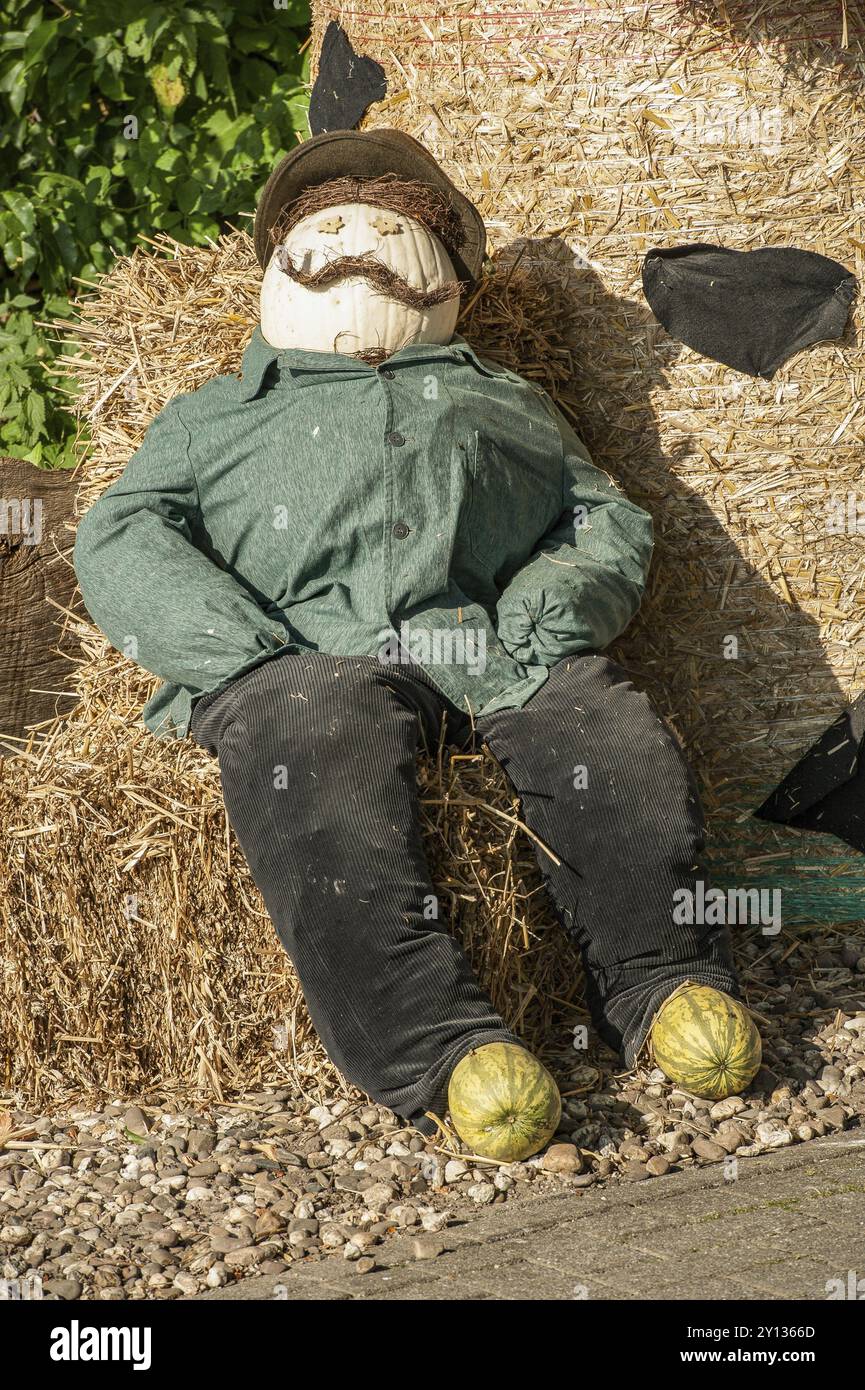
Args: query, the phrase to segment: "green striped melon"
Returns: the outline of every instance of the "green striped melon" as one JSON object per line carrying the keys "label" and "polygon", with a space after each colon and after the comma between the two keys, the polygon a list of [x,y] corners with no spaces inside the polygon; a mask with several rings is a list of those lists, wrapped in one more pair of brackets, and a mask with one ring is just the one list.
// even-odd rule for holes
{"label": "green striped melon", "polygon": [[741,1093],[752,1081],[760,1066],[762,1054],[760,1035],[750,1015],[743,1005],[724,993],[708,986],[689,984],[669,997],[658,1012],[650,1033],[650,1047],[655,1062],[673,1082],[699,1097],[716,1100]]}
{"label": "green striped melon", "polygon": [[452,1122],[461,1140],[477,1155],[512,1162],[527,1158],[542,1148],[555,1133],[562,1112],[559,1091],[551,1074],[530,1052],[517,1044],[497,1042],[481,1046],[467,1053],[455,1067],[449,1082],[448,1103]]}

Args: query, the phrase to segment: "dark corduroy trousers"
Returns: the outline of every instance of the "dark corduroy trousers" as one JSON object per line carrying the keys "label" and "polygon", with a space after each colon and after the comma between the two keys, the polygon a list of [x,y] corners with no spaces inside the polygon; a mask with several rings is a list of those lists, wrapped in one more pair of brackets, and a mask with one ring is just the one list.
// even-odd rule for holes
{"label": "dark corduroy trousers", "polygon": [[[453,741],[470,738],[468,723],[416,663],[383,664],[376,658],[286,652],[196,703],[190,732],[218,760],[227,813],[278,933],[296,969],[313,1022],[332,1061],[358,1087],[428,1133],[432,1127],[423,1112],[444,1113],[449,1074],[468,1049],[492,1041],[519,1041],[497,1014],[436,907],[436,900],[423,850],[416,780],[417,747],[436,747],[443,713]],[[561,863],[537,849],[539,863],[558,918],[583,957],[591,1016],[602,1037],[632,1064],[659,1004],[686,978],[738,994],[725,928],[678,924],[674,910],[676,890],[696,891],[704,822],[693,777],[675,737],[621,668],[599,654],[561,660],[526,706],[489,715],[475,725],[519,794],[523,820]]]}

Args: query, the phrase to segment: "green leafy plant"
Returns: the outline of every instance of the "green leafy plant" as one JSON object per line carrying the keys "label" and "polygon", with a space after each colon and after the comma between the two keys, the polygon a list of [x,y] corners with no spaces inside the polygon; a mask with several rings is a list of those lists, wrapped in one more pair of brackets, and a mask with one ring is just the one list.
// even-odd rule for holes
{"label": "green leafy plant", "polygon": [[135,246],[138,236],[163,231],[189,244],[203,244],[229,224],[242,225],[275,161],[307,131],[308,66],[301,51],[309,21],[308,0],[278,0],[233,4],[218,0],[200,7],[173,0],[142,5],[139,0],[0,0],[0,276],[0,451],[54,466],[71,463],[72,422],[59,409],[60,397],[50,374],[56,348],[39,322],[66,315],[76,277],[90,281]]}

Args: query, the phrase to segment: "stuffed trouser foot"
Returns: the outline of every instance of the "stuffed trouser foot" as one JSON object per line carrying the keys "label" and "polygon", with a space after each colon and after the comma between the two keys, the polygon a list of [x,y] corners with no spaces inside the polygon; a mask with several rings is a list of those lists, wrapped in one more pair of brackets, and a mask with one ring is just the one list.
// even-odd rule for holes
{"label": "stuffed trouser foot", "polygon": [[471,1049],[495,1041],[518,1042],[481,989],[436,900],[423,850],[416,782],[416,752],[420,733],[437,735],[444,699],[416,667],[385,666],[372,657],[344,658],[315,652],[279,654],[195,710],[191,727],[195,740],[218,758],[227,813],[273,923],[297,973],[313,1023],[331,1060],[349,1081],[427,1133],[436,1130],[425,1111],[445,1116],[449,1078],[458,1061]]}
{"label": "stuffed trouser foot", "polygon": [[699,862],[704,842],[704,820],[695,781],[676,737],[620,667],[603,656],[591,653],[562,660],[551,668],[548,680],[521,710],[502,710],[478,720],[478,729],[519,794],[524,822],[558,858],[558,864],[537,847],[538,863],[565,930],[580,952],[586,971],[587,1004],[598,1032],[632,1067],[662,1002],[687,980],[697,981],[736,997],[739,992],[726,928],[700,922]]}

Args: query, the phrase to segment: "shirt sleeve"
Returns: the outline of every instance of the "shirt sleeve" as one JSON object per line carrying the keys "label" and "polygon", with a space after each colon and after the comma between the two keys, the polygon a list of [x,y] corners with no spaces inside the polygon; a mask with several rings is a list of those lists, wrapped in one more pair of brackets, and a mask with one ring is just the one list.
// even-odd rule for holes
{"label": "shirt sleeve", "polygon": [[281,648],[289,631],[276,615],[269,616],[233,576],[222,569],[192,541],[201,520],[197,485],[188,453],[190,437],[177,403],[172,401],[151,423],[143,443],[120,477],[94,504],[79,522],[72,559],[85,604],[95,623],[118,650],[161,679],[187,688],[195,695],[209,691]]}
{"label": "shirt sleeve", "polygon": [[520,662],[551,665],[564,657],[584,651],[603,649],[624,630],[636,612],[644,594],[653,547],[653,529],[650,514],[628,500],[612,480],[593,464],[588,450],[553,402],[544,401],[558,423],[563,453],[562,514],[523,567],[513,575],[497,604],[497,630],[503,646]]}

